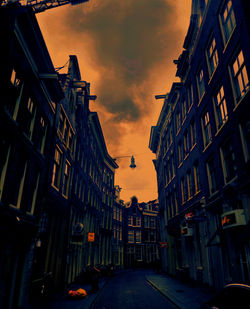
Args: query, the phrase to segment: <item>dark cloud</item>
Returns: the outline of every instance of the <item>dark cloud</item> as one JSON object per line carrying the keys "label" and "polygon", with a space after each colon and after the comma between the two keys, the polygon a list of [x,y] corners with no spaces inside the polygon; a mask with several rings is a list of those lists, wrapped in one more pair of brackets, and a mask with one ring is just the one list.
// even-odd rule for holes
{"label": "dark cloud", "polygon": [[148,78],[153,68],[158,66],[172,55],[172,51],[176,46],[175,35],[177,30],[171,30],[171,23],[174,19],[175,14],[172,7],[165,0],[125,0],[121,1],[115,0],[91,0],[88,7],[76,8],[68,11],[67,18],[67,23],[71,32],[78,35],[80,41],[83,34],[89,36],[94,46],[90,46],[93,60],[101,75],[101,80],[98,85],[97,92],[101,104],[110,112],[114,115],[113,122],[135,122],[145,115],[146,108],[144,109],[135,100],[132,88],[139,86]]}

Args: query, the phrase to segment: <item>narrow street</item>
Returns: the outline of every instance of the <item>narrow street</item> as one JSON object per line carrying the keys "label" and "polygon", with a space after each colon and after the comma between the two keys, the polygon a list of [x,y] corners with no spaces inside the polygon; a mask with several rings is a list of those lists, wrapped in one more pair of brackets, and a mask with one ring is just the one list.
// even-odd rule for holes
{"label": "narrow street", "polygon": [[115,277],[107,283],[91,307],[91,309],[150,309],[154,308],[161,309],[161,308],[168,309],[176,309],[177,307],[173,304],[165,297],[150,285],[147,281],[145,275],[148,274],[148,271],[142,270],[138,270],[132,271],[132,270],[119,275]]}

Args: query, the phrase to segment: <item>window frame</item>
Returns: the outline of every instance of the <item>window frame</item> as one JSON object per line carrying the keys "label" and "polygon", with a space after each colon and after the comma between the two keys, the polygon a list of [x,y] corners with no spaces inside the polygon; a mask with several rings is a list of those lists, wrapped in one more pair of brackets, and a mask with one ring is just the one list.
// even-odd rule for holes
{"label": "window frame", "polygon": [[[216,41],[214,36],[211,36],[208,43],[205,53],[206,54],[206,58],[208,69],[210,79],[211,79],[215,72],[219,64],[218,50],[217,47]],[[211,49],[212,47],[212,51],[211,53]]]}
{"label": "window frame", "polygon": [[[215,95],[213,96],[212,101],[213,99],[214,112],[215,116],[216,124],[217,131],[221,129],[227,121],[228,119],[228,112],[224,89],[223,85],[221,85],[217,90]],[[218,96],[220,97],[220,101],[218,100]],[[224,117],[221,115],[224,114]],[[223,91],[223,96],[222,94]],[[220,117],[219,115],[220,113]]]}
{"label": "window frame", "polygon": [[[219,20],[222,36],[225,49],[228,44],[235,30],[236,26],[237,26],[234,12],[233,5],[231,0],[225,0],[219,14]],[[228,11],[231,11],[230,17],[230,21],[232,21],[232,18],[231,18],[233,15],[234,22],[232,22],[233,27],[232,28],[229,34],[227,23],[226,21],[225,23],[224,16],[225,12],[228,7],[229,1],[231,4],[231,5]],[[229,15],[230,14],[227,14],[227,19]]]}
{"label": "window frame", "polygon": [[[246,68],[245,59],[243,52],[243,50],[239,48],[232,59],[232,60],[229,66],[229,71],[234,99],[235,106],[237,106],[248,92],[250,88],[249,77],[249,75]],[[243,83],[243,88],[241,91],[240,86],[239,79],[237,78],[240,76]],[[235,73],[234,66],[237,61],[238,69],[237,73]],[[239,57],[241,53],[242,55],[243,62],[241,63],[240,64]],[[245,78],[247,78],[247,84],[245,79]],[[243,69],[245,73],[242,73]]]}

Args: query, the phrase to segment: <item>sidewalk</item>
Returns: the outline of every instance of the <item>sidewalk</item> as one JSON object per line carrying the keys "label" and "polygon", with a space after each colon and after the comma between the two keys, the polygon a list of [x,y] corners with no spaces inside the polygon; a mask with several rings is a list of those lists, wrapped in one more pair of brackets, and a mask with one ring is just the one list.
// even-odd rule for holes
{"label": "sidewalk", "polygon": [[99,284],[99,290],[96,292],[92,293],[91,290],[91,285],[89,284],[84,285],[82,284],[72,284],[70,288],[74,290],[80,288],[86,289],[87,295],[85,298],[81,299],[74,299],[68,298],[67,293],[67,291],[61,292],[56,294],[52,296],[52,299],[47,302],[43,303],[36,303],[32,305],[29,309],[83,309],[89,309],[91,305],[95,300],[101,291],[105,284],[106,284],[107,280],[103,278],[104,279],[100,279]]}
{"label": "sidewalk", "polygon": [[214,294],[208,289],[200,287],[194,286],[188,283],[183,283],[176,279],[174,279],[164,274],[156,274],[152,274],[146,275],[146,279],[149,283],[166,297],[180,309],[199,309],[201,304],[210,299]]}

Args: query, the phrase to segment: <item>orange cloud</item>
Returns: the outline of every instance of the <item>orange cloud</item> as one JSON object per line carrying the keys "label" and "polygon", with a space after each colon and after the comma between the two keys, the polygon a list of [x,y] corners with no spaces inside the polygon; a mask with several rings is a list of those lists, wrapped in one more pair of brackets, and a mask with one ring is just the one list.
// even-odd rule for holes
{"label": "orange cloud", "polygon": [[138,168],[130,170],[127,163],[122,159],[118,162],[120,166],[116,176],[116,183],[123,187],[121,195],[123,199],[128,200],[132,195],[136,195],[140,201],[146,201],[157,197],[156,177],[152,161],[153,156],[148,147],[150,127],[156,123],[162,104],[154,99],[154,95],[168,92],[175,77],[175,66],[172,61],[179,57],[188,25],[191,8],[191,0],[183,1],[165,0],[128,0],[124,1],[108,0],[92,0],[81,5],[72,7],[67,6],[47,11],[38,15],[39,22],[55,66],[60,66],[66,63],[69,54],[75,54],[78,58],[83,79],[90,82],[92,93],[97,95],[98,99],[90,105],[91,110],[98,112],[109,152],[114,156],[134,154]]}

